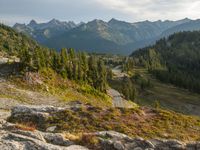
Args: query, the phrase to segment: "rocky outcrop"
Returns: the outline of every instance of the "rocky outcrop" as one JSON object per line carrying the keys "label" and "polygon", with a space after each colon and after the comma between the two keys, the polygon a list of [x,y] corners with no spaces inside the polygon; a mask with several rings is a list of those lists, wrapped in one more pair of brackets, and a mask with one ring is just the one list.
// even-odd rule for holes
{"label": "rocky outcrop", "polygon": [[142,138],[131,138],[128,136],[124,134],[119,133],[114,131],[104,131],[102,132],[98,132],[94,134],[98,137],[99,137],[101,145],[103,150],[199,150],[200,148],[200,142],[193,142],[187,143],[181,142],[177,140],[167,140],[157,139],[145,140]]}
{"label": "rocky outcrop", "polygon": [[12,112],[11,110],[11,115],[9,119],[10,120],[12,120],[14,122],[38,122],[38,128],[45,128],[45,126],[44,126],[46,121],[53,113],[67,109],[68,109],[68,107],[64,108],[49,106],[27,106],[23,105],[25,106],[19,106],[13,107]]}
{"label": "rocky outcrop", "polygon": [[[45,131],[49,131],[52,132],[56,130],[56,126],[48,127],[44,126],[46,125],[46,121],[52,116],[56,113],[61,112],[65,110],[73,110],[75,111],[81,108],[82,106],[82,104],[74,104],[72,105],[68,105],[64,107],[45,106],[39,106],[25,105],[17,106],[13,107],[11,111],[11,115],[8,120],[12,121],[13,122],[30,122],[37,123],[37,127],[41,129],[45,129]],[[90,107],[85,105],[82,107]]]}
{"label": "rocky outcrop", "polygon": [[[16,127],[16,124],[9,123],[4,120],[0,121],[0,150],[61,150],[87,150],[86,146],[82,146],[78,145],[75,141],[71,141],[65,137],[65,135],[61,133],[56,133],[56,126],[48,127],[44,132],[36,130],[32,131],[23,130]],[[185,143],[177,140],[167,139],[169,140],[159,139],[151,139],[147,140],[139,137],[137,138],[132,138],[124,134],[113,131],[100,131],[102,132],[89,133],[89,135],[95,136],[98,140],[98,144],[92,149],[113,150],[200,150],[200,142],[191,142]],[[75,104],[75,105],[63,107],[63,108],[59,107],[45,106],[18,106],[13,108],[12,110],[10,119],[16,121],[14,122],[21,121],[29,121],[33,119],[39,122],[43,122],[56,112],[62,111],[68,109],[73,110],[80,109],[81,104]],[[84,141],[82,142],[78,141],[84,145]],[[89,105],[84,107],[90,107]],[[85,145],[89,145],[86,142]]]}
{"label": "rocky outcrop", "polygon": [[0,132],[0,150],[88,150],[87,148],[79,145],[76,145],[72,142],[67,139],[66,140],[62,134],[55,133],[57,134],[48,133],[45,133],[37,130],[33,131],[24,131],[17,128],[15,124],[12,124],[5,121],[1,121]]}

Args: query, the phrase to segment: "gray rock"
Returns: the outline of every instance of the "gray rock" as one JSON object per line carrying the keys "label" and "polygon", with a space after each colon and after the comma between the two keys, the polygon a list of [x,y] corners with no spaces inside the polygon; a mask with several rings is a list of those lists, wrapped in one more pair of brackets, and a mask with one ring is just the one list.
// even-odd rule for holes
{"label": "gray rock", "polygon": [[144,139],[140,137],[137,137],[133,140],[136,141],[144,141]]}
{"label": "gray rock", "polygon": [[51,126],[53,127],[49,127],[45,130],[48,132],[54,132],[56,130],[56,126]]}
{"label": "gray rock", "polygon": [[26,147],[24,145],[15,141],[1,141],[0,139],[0,150],[22,150]]}
{"label": "gray rock", "polygon": [[136,142],[131,142],[133,143],[129,143],[125,144],[125,148],[129,150],[131,150],[139,146],[138,145]]}
{"label": "gray rock", "polygon": [[195,142],[189,142],[191,143],[187,143],[186,148],[188,150],[196,150],[197,148],[197,143]]}
{"label": "gray rock", "polygon": [[170,148],[178,150],[182,150],[186,148],[185,147],[184,145],[175,144],[175,145],[170,146]]}
{"label": "gray rock", "polygon": [[15,128],[15,124],[12,124],[5,121],[1,121],[0,123],[2,127],[1,129],[0,127],[0,150],[88,150],[88,148],[82,146],[76,145],[74,145],[74,143],[64,138],[65,137],[61,134],[55,133],[57,134],[49,133],[45,133],[37,130],[33,131],[26,131]]}
{"label": "gray rock", "polygon": [[66,109],[66,108],[50,106],[40,106],[26,105],[22,105],[20,106],[16,106],[12,108],[11,116],[12,115],[22,113],[33,113],[37,112],[48,113],[61,111],[65,109]]}
{"label": "gray rock", "polygon": [[166,142],[165,143],[169,145],[183,145],[183,143],[177,140],[172,140],[174,139],[170,140],[166,140]]}
{"label": "gray rock", "polygon": [[41,132],[36,130],[36,131],[33,132],[29,131],[17,130],[13,130],[10,132],[15,133],[21,135],[22,135],[36,139],[41,141],[46,142],[46,141],[43,136]]}
{"label": "gray rock", "polygon": [[98,132],[97,131],[96,136],[105,137],[113,138],[118,139],[122,139],[129,138],[127,135],[113,131],[101,131],[103,132]]}
{"label": "gray rock", "polygon": [[76,145],[72,145],[68,147],[67,146],[66,150],[90,150],[87,148],[82,146]]}
{"label": "gray rock", "polygon": [[25,136],[17,134],[11,133],[9,133],[2,138],[0,143],[1,143],[0,147],[4,148],[5,147],[10,147],[10,149],[8,150],[72,150],[73,147],[75,149],[73,150],[77,150],[75,148],[82,150],[87,150],[87,148],[80,146],[73,146],[67,147],[55,145],[41,141],[40,140]]}
{"label": "gray rock", "polygon": [[[13,122],[30,122],[37,123],[37,127],[44,129],[45,127],[46,129],[45,124],[51,114],[61,111],[66,110],[64,109],[69,109],[69,107],[62,107],[44,106],[37,106],[27,105],[23,105],[21,106],[17,106],[13,107],[11,111],[11,115],[9,120]],[[50,128],[49,130],[53,131],[54,128]]]}
{"label": "gray rock", "polygon": [[56,133],[55,134],[51,133],[43,133],[43,136],[46,141],[46,142],[56,145],[65,146],[69,146],[75,144],[73,142],[64,138],[62,134]]}
{"label": "gray rock", "polygon": [[200,142],[196,142],[196,148],[199,150],[200,148]]}
{"label": "gray rock", "polygon": [[116,143],[115,141],[113,145],[116,150],[125,150],[125,148],[121,141],[116,141]]}
{"label": "gray rock", "polygon": [[155,148],[155,146],[153,145],[154,144],[147,140],[142,142],[144,143],[143,144],[145,148]]}
{"label": "gray rock", "polygon": [[100,144],[102,149],[105,150],[110,150],[114,149],[113,142],[112,140],[107,139],[99,138]]}
{"label": "gray rock", "polygon": [[137,147],[132,150],[145,150],[141,148],[141,147]]}

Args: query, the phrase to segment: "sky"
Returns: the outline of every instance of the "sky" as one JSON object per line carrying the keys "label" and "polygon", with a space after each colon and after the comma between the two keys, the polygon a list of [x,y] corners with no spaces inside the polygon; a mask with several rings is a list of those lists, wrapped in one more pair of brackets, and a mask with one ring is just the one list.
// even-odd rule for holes
{"label": "sky", "polygon": [[54,18],[59,20],[66,21],[74,21],[78,23],[82,21],[85,22],[90,21],[94,19],[101,19],[107,21],[113,18],[129,22],[134,22],[148,20],[152,21],[161,20],[177,20],[185,18],[196,19],[200,18],[200,0],[0,0],[0,22],[8,25],[12,25],[16,23],[27,23],[33,19],[39,22],[46,22]]}

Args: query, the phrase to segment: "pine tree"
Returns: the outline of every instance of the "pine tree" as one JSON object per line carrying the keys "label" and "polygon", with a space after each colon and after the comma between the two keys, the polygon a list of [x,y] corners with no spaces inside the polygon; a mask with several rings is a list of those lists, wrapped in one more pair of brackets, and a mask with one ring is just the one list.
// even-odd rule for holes
{"label": "pine tree", "polygon": [[20,59],[22,64],[22,68],[28,71],[28,69],[29,71],[32,63],[32,59],[31,54],[30,54],[28,49],[25,47],[25,48],[21,50],[20,55]]}
{"label": "pine tree", "polygon": [[107,75],[106,68],[103,61],[101,60],[99,60],[98,63],[98,78],[97,87],[100,91],[105,92],[106,91],[106,87]]}

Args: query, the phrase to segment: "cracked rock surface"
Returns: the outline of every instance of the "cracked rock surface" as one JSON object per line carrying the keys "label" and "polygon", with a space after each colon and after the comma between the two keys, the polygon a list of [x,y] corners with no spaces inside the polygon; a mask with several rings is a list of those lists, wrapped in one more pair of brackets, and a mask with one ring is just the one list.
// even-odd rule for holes
{"label": "cracked rock surface", "polygon": [[76,145],[72,142],[67,139],[64,138],[62,134],[54,133],[45,133],[37,130],[33,131],[25,131],[18,129],[15,128],[15,124],[13,124],[9,123],[4,120],[1,120],[0,123],[1,123],[0,130],[0,150],[88,150],[87,148],[82,146]]}

